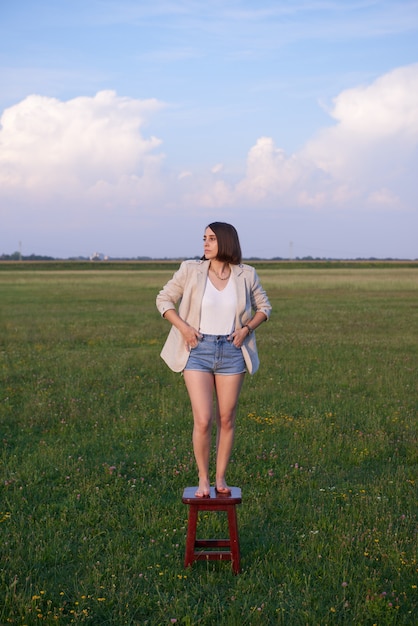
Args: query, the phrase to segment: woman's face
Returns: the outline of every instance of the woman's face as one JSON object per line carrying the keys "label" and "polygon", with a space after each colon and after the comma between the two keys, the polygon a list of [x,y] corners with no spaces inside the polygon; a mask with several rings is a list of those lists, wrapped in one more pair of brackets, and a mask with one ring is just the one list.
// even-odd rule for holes
{"label": "woman's face", "polygon": [[205,258],[209,260],[217,258],[218,250],[218,245],[216,236],[214,232],[208,227],[205,231],[203,239],[204,245],[204,254]]}

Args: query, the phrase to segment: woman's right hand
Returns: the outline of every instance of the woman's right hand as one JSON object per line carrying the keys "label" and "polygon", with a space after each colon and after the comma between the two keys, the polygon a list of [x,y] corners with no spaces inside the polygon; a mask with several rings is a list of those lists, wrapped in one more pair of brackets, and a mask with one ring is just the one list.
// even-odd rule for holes
{"label": "woman's right hand", "polygon": [[164,313],[164,317],[180,331],[184,339],[186,347],[189,351],[193,348],[196,347],[199,341],[202,337],[201,333],[191,326],[180,317],[175,309],[169,309]]}
{"label": "woman's right hand", "polygon": [[188,325],[187,325],[182,333],[186,346],[189,351],[197,346],[202,336],[196,329]]}

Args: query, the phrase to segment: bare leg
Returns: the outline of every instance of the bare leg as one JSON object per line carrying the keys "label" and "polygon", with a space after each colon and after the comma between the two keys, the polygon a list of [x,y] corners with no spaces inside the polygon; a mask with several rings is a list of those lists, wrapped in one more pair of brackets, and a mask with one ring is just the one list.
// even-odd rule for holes
{"label": "bare leg", "polygon": [[199,481],[199,487],[196,495],[201,496],[208,496],[210,492],[209,465],[211,438],[211,432],[213,420],[213,405],[214,377],[211,373],[189,370],[184,370],[184,377],[191,403],[194,422],[193,433],[193,443],[194,453],[198,469]]}
{"label": "bare leg", "polygon": [[216,473],[216,487],[222,491],[227,489],[227,485],[225,476],[233,445],[235,430],[235,422],[238,400],[245,374],[228,375],[215,375],[215,385],[217,401],[217,410],[216,414],[217,424],[217,450]]}

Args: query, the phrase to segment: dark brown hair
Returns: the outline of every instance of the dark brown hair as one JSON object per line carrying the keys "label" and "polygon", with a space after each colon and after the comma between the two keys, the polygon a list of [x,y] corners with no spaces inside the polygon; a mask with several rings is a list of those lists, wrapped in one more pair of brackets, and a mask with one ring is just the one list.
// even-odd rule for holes
{"label": "dark brown hair", "polygon": [[240,264],[242,260],[242,254],[238,234],[234,226],[230,224],[222,222],[213,222],[206,227],[209,228],[215,233],[217,239],[218,249],[217,259],[220,261],[236,265]]}

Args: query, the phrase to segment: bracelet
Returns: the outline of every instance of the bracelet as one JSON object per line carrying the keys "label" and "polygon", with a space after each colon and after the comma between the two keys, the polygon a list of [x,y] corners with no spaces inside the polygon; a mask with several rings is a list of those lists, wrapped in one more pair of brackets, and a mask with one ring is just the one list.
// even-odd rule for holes
{"label": "bracelet", "polygon": [[246,327],[248,330],[249,335],[252,334],[253,330],[248,324],[245,324],[244,327]]}

